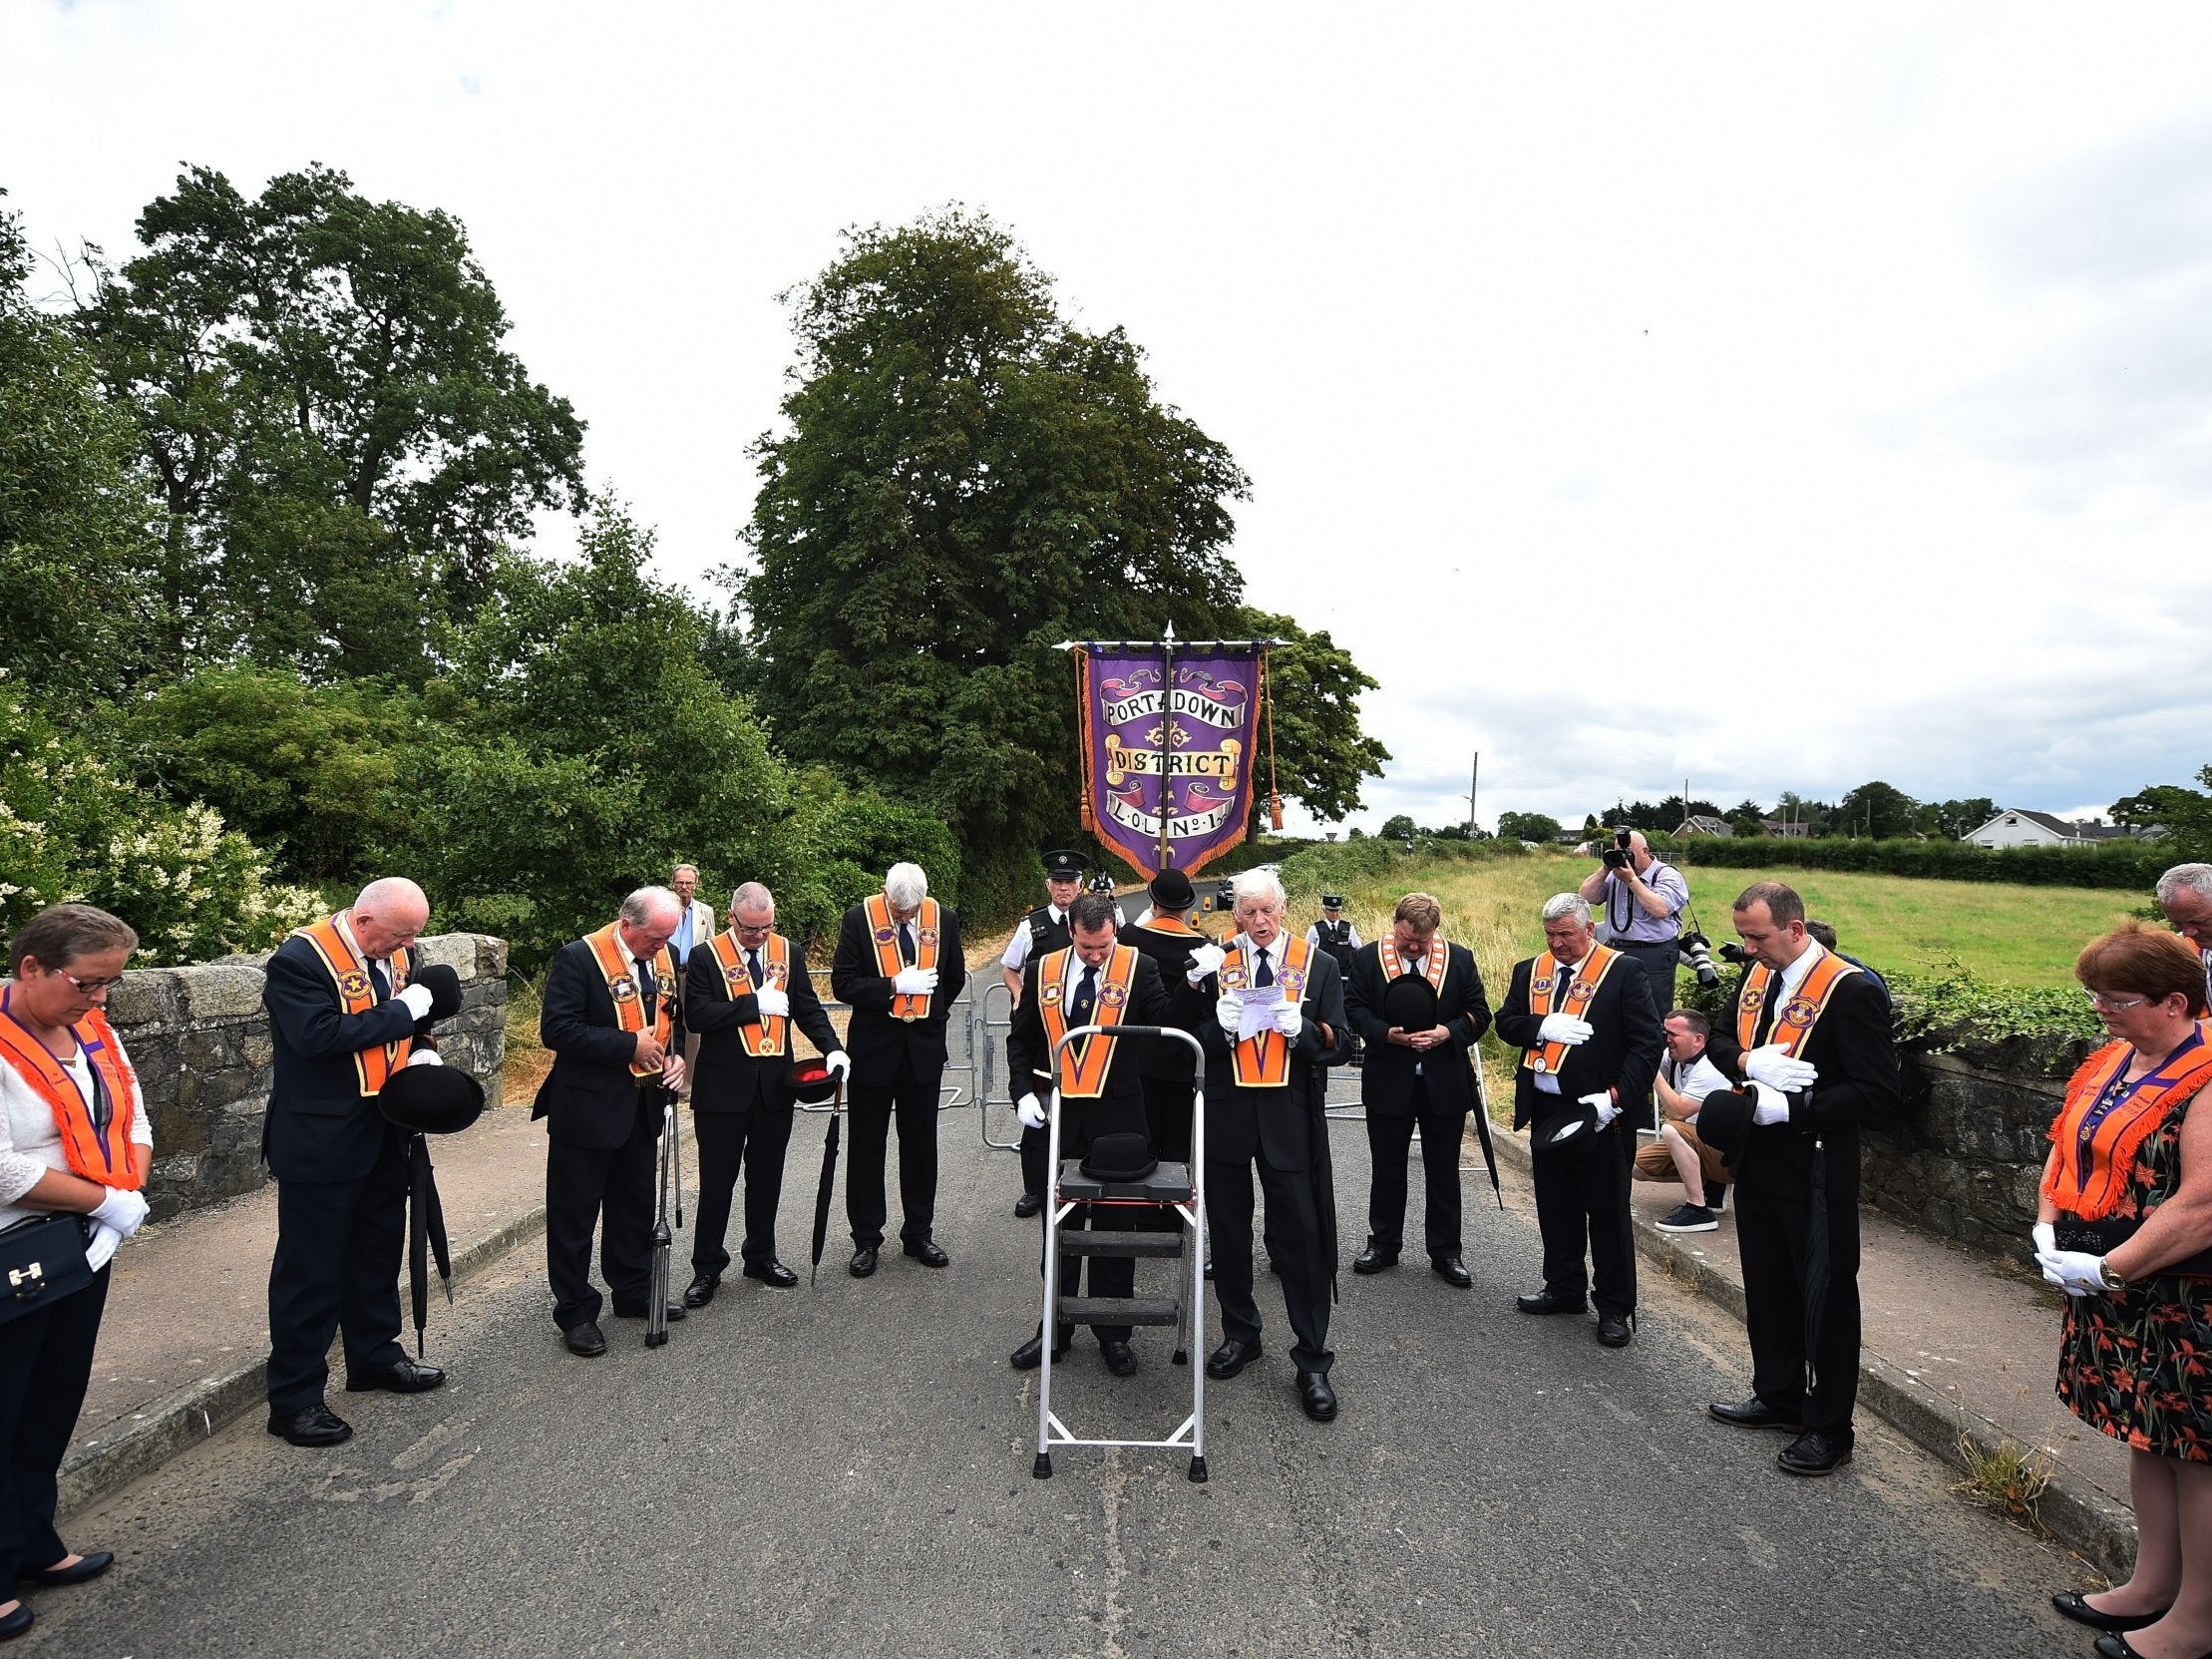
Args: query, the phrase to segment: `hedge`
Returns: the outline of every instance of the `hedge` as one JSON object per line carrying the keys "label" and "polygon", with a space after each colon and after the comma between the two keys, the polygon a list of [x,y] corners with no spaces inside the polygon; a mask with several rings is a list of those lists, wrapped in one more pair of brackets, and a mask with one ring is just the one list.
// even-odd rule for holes
{"label": "hedge", "polygon": [[1653,837],[1653,846],[1667,860],[1678,865],[1749,868],[1801,868],[1855,871],[1928,879],[2131,890],[2148,894],[2161,873],[2186,855],[2170,842],[2117,841],[2086,848],[2051,846],[1993,850],[1955,841],[1911,839]]}

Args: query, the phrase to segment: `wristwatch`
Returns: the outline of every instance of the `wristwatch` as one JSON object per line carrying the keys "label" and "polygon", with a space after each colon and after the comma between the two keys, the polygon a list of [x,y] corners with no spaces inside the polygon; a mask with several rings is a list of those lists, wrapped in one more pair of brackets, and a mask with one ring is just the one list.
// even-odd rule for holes
{"label": "wristwatch", "polygon": [[2108,1258],[2098,1257],[2099,1280],[2105,1291],[2118,1291],[2124,1289],[2128,1282],[2109,1267]]}

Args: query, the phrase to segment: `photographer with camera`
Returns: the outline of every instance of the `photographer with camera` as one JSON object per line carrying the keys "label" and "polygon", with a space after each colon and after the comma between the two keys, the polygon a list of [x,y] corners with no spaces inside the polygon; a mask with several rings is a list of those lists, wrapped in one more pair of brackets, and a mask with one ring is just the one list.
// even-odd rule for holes
{"label": "photographer with camera", "polygon": [[[1586,843],[1578,850],[1603,862],[1578,888],[1581,897],[1595,908],[1602,907],[1598,939],[1625,957],[1646,979],[1655,1010],[1672,1008],[1681,913],[1690,898],[1686,882],[1678,871],[1656,858],[1641,830],[1617,829],[1610,844]],[[1636,1127],[1650,1127],[1640,1103]]]}

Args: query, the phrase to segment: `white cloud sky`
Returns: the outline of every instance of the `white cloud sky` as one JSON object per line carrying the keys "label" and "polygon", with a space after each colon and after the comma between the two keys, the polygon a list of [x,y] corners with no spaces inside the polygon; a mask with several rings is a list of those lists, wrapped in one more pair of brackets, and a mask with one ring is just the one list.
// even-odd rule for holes
{"label": "white cloud sky", "polygon": [[1329,629],[1381,683],[1363,714],[1396,757],[1360,819],[1460,817],[1470,752],[1482,750],[1482,819],[1510,807],[1571,817],[1621,796],[1830,797],[1875,776],[1925,798],[1990,794],[2011,805],[2094,809],[2148,781],[2187,781],[2212,755],[2212,11],[2200,6],[1643,7],[1282,6],[338,4],[18,0],[0,11],[0,181],[36,238],[132,247],[131,219],[188,162],[217,167],[245,191],[312,159],[346,170],[363,192],[457,214],[515,319],[514,348],[588,420],[587,467],[658,528],[665,574],[690,582],[731,556],[754,489],[745,445],[773,423],[792,344],[777,294],[833,259],[842,225],[902,221],[956,198],[1009,224],[1085,325],[1127,327],[1166,398],[1227,444],[1256,480],[1235,547],[1254,602]]}

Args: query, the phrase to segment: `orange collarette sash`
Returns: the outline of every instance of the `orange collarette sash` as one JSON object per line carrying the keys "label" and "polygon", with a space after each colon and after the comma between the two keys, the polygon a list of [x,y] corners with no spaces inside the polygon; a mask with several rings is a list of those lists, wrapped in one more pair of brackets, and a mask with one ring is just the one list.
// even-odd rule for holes
{"label": "orange collarette sash", "polygon": [[[381,1003],[371,974],[333,916],[294,931],[314,949],[336,986],[342,1012],[352,1017],[371,1011]],[[390,1076],[408,1062],[413,1040],[412,1035],[395,1042],[371,1045],[352,1054],[360,1093],[364,1097],[376,1096]],[[401,948],[390,956],[391,994],[395,999],[408,983],[414,953]]]}
{"label": "orange collarette sash", "polygon": [[[743,950],[732,928],[718,935],[710,942],[732,1002],[753,994],[755,989],[743,959]],[[783,1057],[786,1053],[787,1017],[773,1017],[737,1028],[747,1053],[756,1058]],[[763,973],[766,987],[779,989],[789,988],[789,941],[779,934],[772,934],[767,942]]]}
{"label": "orange collarette sash", "polygon": [[[1290,1044],[1281,1032],[1272,1029],[1236,1043],[1234,1058],[1234,1081],[1241,1087],[1282,1087],[1288,1083]],[[1294,1004],[1301,1001],[1307,980],[1311,948],[1306,941],[1284,935],[1283,967],[1274,982],[1282,991],[1284,1000]],[[1225,991],[1242,991],[1248,987],[1248,973],[1241,935],[1230,948],[1219,971],[1219,983]]]}
{"label": "orange collarette sash", "polygon": [[[866,916],[873,940],[880,974],[886,979],[895,978],[905,965],[900,950],[896,921],[893,917],[887,896],[879,892],[865,900]],[[939,939],[938,907],[935,899],[924,897],[914,921],[917,951],[916,968],[930,969],[936,968]],[[893,995],[891,1018],[909,1023],[929,1017],[931,1002],[929,995]]]}
{"label": "orange collarette sash", "polygon": [[1204,932],[1178,917],[1157,915],[1141,925],[1148,930],[1173,936],[1205,939],[1209,937]]}
{"label": "orange collarette sash", "polygon": [[52,1110],[66,1163],[74,1174],[106,1186],[129,1190],[143,1190],[149,1171],[148,1150],[131,1137],[141,1107],[136,1080],[122,1055],[104,1011],[94,1009],[71,1029],[105,1088],[112,1108],[109,1122],[103,1127],[95,1124],[92,1106],[70,1071],[7,1011],[5,997],[0,995],[0,1059],[12,1064]]}
{"label": "orange collarette sash", "polygon": [[[632,971],[632,960],[618,937],[618,923],[612,923],[585,938],[612,1001],[619,1030],[636,1035],[647,1028],[638,985]],[[673,1032],[671,989],[675,972],[672,952],[663,944],[651,966],[659,982],[652,1033],[665,1050],[671,1039]],[[629,1067],[631,1074],[640,1078],[660,1075],[661,1064],[641,1065],[633,1059]]]}
{"label": "orange collarette sash", "polygon": [[[1547,952],[1534,959],[1531,970],[1530,993],[1533,1013],[1562,1013],[1581,1020],[1607,976],[1620,959],[1620,953],[1596,943],[1570,982],[1568,969]],[[1572,1045],[1554,1040],[1525,1051],[1521,1064],[1537,1074],[1557,1074]],[[1532,1006],[1539,996],[1548,999],[1542,1012]]]}
{"label": "orange collarette sash", "polygon": [[[1433,934],[1423,971],[1433,990],[1440,999],[1448,970],[1448,947],[1441,933]],[[1401,976],[1404,972],[1403,963],[1396,950],[1393,935],[1386,934],[1377,941],[1379,958],[1385,984]]]}
{"label": "orange collarette sash", "polygon": [[[1062,1098],[1097,1098],[1102,1094],[1115,1039],[1099,1035],[1080,1038],[1058,1053],[1058,1086]],[[1126,1010],[1139,954],[1134,948],[1117,944],[1101,970],[1096,1003],[1089,1023],[1108,1028],[1119,1025]],[[1072,948],[1064,948],[1045,957],[1039,967],[1039,1012],[1047,1038],[1055,1050],[1068,1029],[1063,997],[1068,974],[1077,972]]]}
{"label": "orange collarette sash", "polygon": [[2194,1094],[2212,1079],[2212,1044],[2200,1040],[2184,1054],[2167,1059],[2092,1121],[2092,1114],[2108,1092],[2125,1087],[2120,1081],[2134,1049],[2124,1039],[2108,1043],[2090,1056],[2069,1081],[2065,1099],[2049,1130],[2056,1154],[2041,1183],[2041,1193],[2060,1210],[2088,1221],[2111,1216],[2124,1196],[2142,1142],[2164,1122],[2175,1103]]}
{"label": "orange collarette sash", "polygon": [[[1769,1043],[1781,1045],[1785,1053],[1794,1055],[1801,1047],[1830,1000],[1837,984],[1859,970],[1832,952],[1825,952],[1799,985],[1797,995],[1781,1009],[1769,1035]],[[1746,1051],[1754,1046],[1760,1012],[1778,975],[1764,964],[1755,964],[1747,971],[1739,994],[1736,1025],[1737,1040]]]}

